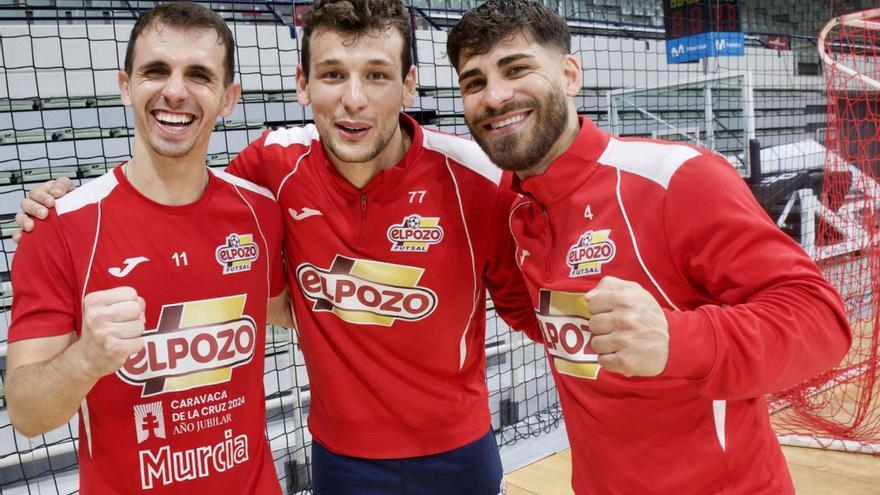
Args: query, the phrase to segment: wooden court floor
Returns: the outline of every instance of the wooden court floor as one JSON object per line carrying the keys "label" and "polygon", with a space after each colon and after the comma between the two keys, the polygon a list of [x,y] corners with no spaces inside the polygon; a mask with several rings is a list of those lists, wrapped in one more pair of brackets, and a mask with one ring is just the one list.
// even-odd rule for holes
{"label": "wooden court floor", "polygon": [[[793,447],[783,447],[798,495],[880,495],[880,458],[865,454],[857,454]],[[506,476],[509,495],[573,495],[570,485],[571,463],[570,450],[565,450],[519,469]]]}

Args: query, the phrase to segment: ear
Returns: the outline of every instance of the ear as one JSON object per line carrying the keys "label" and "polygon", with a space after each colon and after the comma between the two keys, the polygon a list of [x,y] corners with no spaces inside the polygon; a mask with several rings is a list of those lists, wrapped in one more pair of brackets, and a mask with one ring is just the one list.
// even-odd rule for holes
{"label": "ear", "polygon": [[574,97],[581,91],[583,84],[583,75],[582,68],[578,59],[570,54],[564,54],[562,61],[562,74],[564,79],[565,89],[565,94],[570,97]]}
{"label": "ear", "polygon": [[417,83],[416,78],[416,68],[413,64],[410,68],[404,80],[404,91],[402,100],[403,106],[408,107],[412,106],[414,104],[416,96],[416,87]]}
{"label": "ear", "polygon": [[225,89],[223,105],[219,114],[224,118],[229,116],[234,109],[241,95],[241,85],[237,82],[233,82]]}
{"label": "ear", "polygon": [[121,102],[126,106],[131,106],[132,104],[131,96],[130,91],[130,80],[128,74],[123,70],[119,70],[117,76],[118,82],[121,98]]}
{"label": "ear", "polygon": [[303,69],[301,64],[297,65],[296,74],[296,85],[298,102],[304,107],[308,106],[311,102],[308,89],[308,79]]}

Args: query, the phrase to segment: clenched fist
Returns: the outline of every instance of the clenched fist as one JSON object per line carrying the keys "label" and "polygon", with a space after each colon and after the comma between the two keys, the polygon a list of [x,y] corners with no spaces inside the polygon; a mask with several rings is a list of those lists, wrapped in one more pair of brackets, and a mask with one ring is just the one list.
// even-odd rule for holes
{"label": "clenched fist", "polygon": [[598,363],[608,370],[628,376],[641,376],[646,377],[657,376],[665,369],[669,354],[669,338],[668,323],[661,307],[651,294],[637,283],[607,276],[600,280],[599,284],[585,295],[591,315],[590,328],[592,335],[590,345],[598,355]]}
{"label": "clenched fist", "polygon": [[139,352],[144,346],[142,335],[145,329],[145,300],[137,295],[136,290],[130,287],[118,287],[113,289],[88,293],[84,299],[83,327],[80,338],[76,343],[85,362],[86,368],[95,379],[116,372],[132,354]]}

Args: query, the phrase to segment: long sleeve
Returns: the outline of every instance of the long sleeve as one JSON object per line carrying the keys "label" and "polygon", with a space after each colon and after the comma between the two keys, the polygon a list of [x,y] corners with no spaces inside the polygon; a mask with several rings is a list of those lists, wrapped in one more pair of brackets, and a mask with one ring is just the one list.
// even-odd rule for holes
{"label": "long sleeve", "polygon": [[690,379],[706,398],[727,399],[755,397],[795,385],[836,365],[846,353],[851,343],[851,333],[841,298],[804,251],[769,219],[736,172],[716,156],[699,156],[684,164],[670,181],[663,214],[669,250],[679,272],[690,285],[705,293],[708,303],[691,310],[667,311],[670,333],[670,357],[663,375]]}
{"label": "long sleeve", "polygon": [[484,273],[486,286],[493,301],[497,312],[513,329],[525,332],[528,337],[537,342],[544,342],[525,281],[515,259],[515,242],[508,226],[508,219],[510,207],[515,194],[502,185],[502,191],[499,195],[493,215],[492,231],[497,235],[489,236],[495,241],[489,248],[488,264]]}

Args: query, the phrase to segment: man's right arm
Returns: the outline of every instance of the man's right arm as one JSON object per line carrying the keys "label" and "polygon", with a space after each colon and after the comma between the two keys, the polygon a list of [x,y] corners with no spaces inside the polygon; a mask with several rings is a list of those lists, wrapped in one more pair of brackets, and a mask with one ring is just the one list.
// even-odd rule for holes
{"label": "man's right arm", "polygon": [[[82,295],[75,274],[75,264],[59,217],[51,211],[43,226],[25,238],[16,252],[11,275],[14,295],[8,332],[8,356],[5,390],[9,415],[14,426],[29,436],[46,432],[65,423],[76,411],[85,396],[99,378],[116,371],[130,355],[139,351],[143,345],[145,301],[130,287],[118,287]],[[78,339],[75,329],[78,324],[80,328]]]}
{"label": "man's right arm", "polygon": [[16,429],[25,435],[31,437],[47,432],[64,424],[73,416],[85,396],[97,380],[87,374],[77,347],[75,334],[71,331],[68,335],[30,339],[9,344],[5,391],[10,421]]}
{"label": "man's right arm", "polygon": [[[143,339],[145,302],[132,287],[119,287],[87,294],[83,301],[84,310],[82,335],[77,340],[75,332],[20,340],[9,344],[5,389],[10,420],[14,427],[27,436],[34,436],[47,432],[64,424],[72,417],[89,391],[100,378],[118,370],[130,356],[143,348]],[[14,331],[27,334],[29,323],[16,321],[17,327]],[[33,317],[29,311],[25,318]]]}

